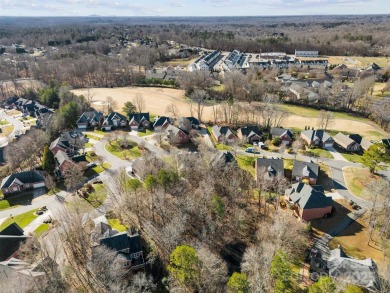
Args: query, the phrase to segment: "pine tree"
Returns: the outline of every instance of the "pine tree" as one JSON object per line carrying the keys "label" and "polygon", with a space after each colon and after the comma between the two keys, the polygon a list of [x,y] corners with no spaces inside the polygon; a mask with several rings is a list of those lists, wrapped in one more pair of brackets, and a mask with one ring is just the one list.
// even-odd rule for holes
{"label": "pine tree", "polygon": [[51,174],[54,172],[55,168],[55,159],[53,154],[50,150],[48,146],[45,146],[44,148],[42,162],[42,166],[43,170],[44,170]]}

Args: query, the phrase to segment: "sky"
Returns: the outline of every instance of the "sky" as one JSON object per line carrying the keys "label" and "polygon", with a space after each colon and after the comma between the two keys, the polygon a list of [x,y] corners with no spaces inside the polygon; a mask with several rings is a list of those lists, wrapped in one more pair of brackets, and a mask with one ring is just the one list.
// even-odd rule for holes
{"label": "sky", "polygon": [[390,0],[109,0],[0,0],[0,16],[86,16],[90,15],[113,16],[257,16],[280,15],[318,15],[341,14],[390,14]]}

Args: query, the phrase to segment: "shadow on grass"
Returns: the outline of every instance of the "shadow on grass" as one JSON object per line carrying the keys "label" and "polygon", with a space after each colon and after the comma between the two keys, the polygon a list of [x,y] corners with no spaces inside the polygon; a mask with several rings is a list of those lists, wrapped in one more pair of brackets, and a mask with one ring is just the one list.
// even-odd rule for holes
{"label": "shadow on grass", "polygon": [[7,197],[6,199],[9,203],[12,208],[12,206],[21,205],[31,205],[33,199],[34,199],[38,197],[47,193],[47,189],[45,188],[39,188],[37,189],[28,191]]}

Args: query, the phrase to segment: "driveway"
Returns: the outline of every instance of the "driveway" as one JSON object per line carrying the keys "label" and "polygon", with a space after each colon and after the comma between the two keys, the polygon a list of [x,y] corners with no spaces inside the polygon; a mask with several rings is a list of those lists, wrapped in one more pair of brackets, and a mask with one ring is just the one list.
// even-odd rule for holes
{"label": "driveway", "polygon": [[326,150],[328,150],[335,160],[345,161],[348,162],[348,160],[337,151],[337,150],[332,147],[326,147]]}
{"label": "driveway", "polygon": [[145,137],[139,137],[131,132],[129,134],[130,139],[138,144],[143,144],[147,150],[148,149],[151,153],[153,153],[158,156],[164,156],[168,154],[166,151],[147,141]]}

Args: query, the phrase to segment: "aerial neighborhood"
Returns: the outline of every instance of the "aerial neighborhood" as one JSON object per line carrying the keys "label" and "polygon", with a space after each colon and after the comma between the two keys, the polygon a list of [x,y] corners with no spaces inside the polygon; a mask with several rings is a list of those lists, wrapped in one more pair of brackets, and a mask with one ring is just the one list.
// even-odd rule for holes
{"label": "aerial neighborhood", "polygon": [[[0,292],[278,292],[325,292],[329,293],[390,292],[389,242],[390,238],[390,64],[385,54],[386,44],[369,37],[361,22],[371,23],[367,17],[331,21],[306,19],[319,30],[334,30],[352,23],[363,30],[362,35],[340,34],[316,36],[293,17],[287,22],[278,19],[256,29],[250,20],[239,19],[233,26],[223,19],[203,27],[177,19],[171,23],[155,18],[147,21],[145,25],[103,22],[99,16],[90,16],[89,22],[82,21],[72,30],[66,17],[52,28],[57,34],[53,35],[46,23],[33,29],[36,35],[47,34],[38,42],[29,38],[22,42],[0,35]],[[312,38],[297,33],[295,26],[304,29]],[[17,38],[29,33],[16,26]],[[336,43],[342,41],[348,44],[341,48]]]}

